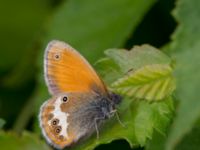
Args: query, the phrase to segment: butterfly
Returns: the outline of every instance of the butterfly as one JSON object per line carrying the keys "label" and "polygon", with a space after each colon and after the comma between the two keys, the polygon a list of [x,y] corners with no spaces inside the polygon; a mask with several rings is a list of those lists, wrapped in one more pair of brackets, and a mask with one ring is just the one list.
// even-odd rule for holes
{"label": "butterfly", "polygon": [[116,105],[120,103],[121,97],[118,95],[108,91],[104,83],[97,74],[92,67],[82,55],[77,51],[69,45],[64,42],[56,40],[52,40],[54,41],[49,42],[45,51],[44,58],[44,73],[45,79],[49,92],[52,96],[50,99],[44,102],[40,109],[39,118],[40,125],[42,133],[45,138],[47,142],[56,148],[61,149],[72,145],[85,138],[89,136],[96,131],[98,136],[99,133],[98,128],[105,120],[112,117],[116,112]]}

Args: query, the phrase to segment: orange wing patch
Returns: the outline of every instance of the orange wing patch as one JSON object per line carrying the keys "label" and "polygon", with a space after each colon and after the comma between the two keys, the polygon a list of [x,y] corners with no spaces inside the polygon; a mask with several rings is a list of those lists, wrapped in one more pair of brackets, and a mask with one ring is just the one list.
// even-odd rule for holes
{"label": "orange wing patch", "polygon": [[46,49],[45,58],[45,71],[46,81],[49,88],[49,90],[52,94],[56,94],[62,92],[75,92],[79,91],[84,92],[89,91],[91,90],[91,86],[96,86],[101,92],[106,92],[106,90],[103,83],[96,73],[87,61],[74,49],[65,43],[64,42],[56,41],[51,41],[48,45]]}

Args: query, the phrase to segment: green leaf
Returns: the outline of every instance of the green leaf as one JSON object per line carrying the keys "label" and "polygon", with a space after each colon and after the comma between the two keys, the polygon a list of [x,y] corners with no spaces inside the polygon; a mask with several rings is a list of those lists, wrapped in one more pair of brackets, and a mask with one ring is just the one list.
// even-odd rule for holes
{"label": "green leaf", "polygon": [[125,126],[124,128],[119,122],[118,122],[116,118],[114,118],[108,121],[104,126],[100,132],[100,137],[98,140],[94,134],[93,137],[89,139],[82,144],[78,145],[73,149],[78,150],[80,149],[85,150],[91,150],[101,144],[104,144],[112,142],[114,140],[120,139],[124,139],[128,141],[131,147],[142,146],[144,146],[148,139],[151,139],[154,129],[158,131],[159,133],[164,134],[166,129],[166,127],[169,123],[172,117],[173,106],[173,102],[171,98],[170,97],[165,100],[157,103],[149,103],[146,101],[135,101],[131,104],[132,100],[128,98],[124,98],[122,104],[120,105],[118,110],[120,119]]}
{"label": "green leaf", "polygon": [[4,120],[0,118],[0,129],[4,126],[5,122]]}
{"label": "green leaf", "polygon": [[177,144],[175,149],[178,150],[198,150],[200,147],[200,130],[199,123],[196,123],[193,127],[190,133],[186,134],[182,140],[178,145]]}
{"label": "green leaf", "polygon": [[[141,46],[135,46],[129,51],[121,49],[122,50],[116,49],[110,49],[104,52],[110,58],[105,61],[111,65],[107,65],[110,69],[108,72],[110,75],[110,71],[116,70],[115,74],[118,73],[118,78],[115,78],[116,75],[113,73],[115,81],[112,85],[113,90],[120,94],[142,99],[146,99],[151,101],[156,100],[160,100],[169,95],[174,91],[175,87],[175,83],[174,79],[172,75],[172,69],[170,66],[172,62],[170,58],[166,55],[157,49],[149,45],[143,45]],[[116,68],[116,64],[118,65],[120,69]],[[102,68],[107,66],[102,64]],[[108,78],[106,75],[106,80]],[[102,74],[102,71],[99,72]],[[106,71],[104,68],[104,72]]]}
{"label": "green leaf", "polygon": [[48,24],[48,31],[46,41],[45,43],[53,39],[63,40],[67,42],[78,50],[86,57],[88,61],[92,63],[102,56],[103,56],[103,50],[113,47],[117,47],[122,46],[130,35],[135,29],[142,19],[145,14],[149,9],[155,1],[155,0],[117,0],[70,0],[65,2],[63,6],[55,13]]}
{"label": "green leaf", "polygon": [[200,25],[199,27],[200,21],[199,17],[200,15],[200,0],[190,0],[192,1],[184,0],[178,0],[177,6],[173,13],[175,17],[179,24],[178,28],[173,36],[173,42],[168,46],[169,50],[174,58],[176,59],[177,63],[175,73],[177,80],[177,96],[180,101],[177,111],[177,114],[170,132],[168,140],[166,145],[168,150],[172,150],[191,129],[196,121],[200,116],[200,91],[199,93],[200,85],[200,68],[199,70],[200,62],[200,51],[199,53],[200,45]]}
{"label": "green leaf", "polygon": [[105,53],[108,57],[113,59],[115,63],[119,65],[119,66],[123,72],[124,73],[126,73],[131,70],[137,70],[137,69],[147,65],[156,64],[169,64],[171,63],[171,59],[169,57],[159,50],[149,45],[145,44],[140,46],[135,46],[129,51],[128,51],[124,49],[110,49],[106,51],[105,52]]}
{"label": "green leaf", "polygon": [[169,65],[165,65],[155,64],[153,65],[148,65],[141,68],[135,71],[130,72],[129,74],[119,79],[115,82],[112,84],[112,88],[114,88],[116,92],[122,95],[125,95],[136,98],[145,99],[149,101],[157,100],[161,100],[166,97],[170,95],[171,95],[175,88],[175,83],[174,79],[172,75],[172,69]]}
{"label": "green leaf", "polygon": [[165,148],[164,144],[167,138],[166,136],[161,134],[158,132],[154,132],[153,137],[152,139],[148,141],[147,145],[145,146],[145,150],[164,150],[164,146]]}
{"label": "green leaf", "polygon": [[98,70],[99,75],[102,77],[104,77],[104,82],[108,84],[109,85],[115,81],[123,75],[123,72],[121,71],[119,66],[110,58],[106,58],[108,57],[104,58],[103,58],[97,61],[94,66],[96,70]]}
{"label": "green leaf", "polygon": [[1,131],[0,132],[0,141],[1,149],[4,150],[50,150],[50,148],[46,145],[44,141],[40,141],[39,139],[40,138],[35,135],[27,132],[24,132],[20,137],[18,136],[14,133],[8,133]]}
{"label": "green leaf", "polygon": [[[200,145],[200,131],[199,122],[194,125],[196,126],[193,126],[192,131],[185,136],[184,137],[182,141],[176,145],[175,150],[195,150],[199,149]],[[145,150],[163,150],[165,149],[166,139],[167,141],[167,136],[164,136],[156,132],[155,133],[153,136],[153,138],[152,140],[148,142],[147,147],[146,145]]]}
{"label": "green leaf", "polygon": [[[148,65],[158,64],[162,65],[171,65],[172,61],[169,57],[159,50],[149,45],[145,44],[144,45],[138,46],[134,46],[130,51],[123,49],[109,49],[104,52],[105,53],[107,57],[99,60],[95,63],[95,67],[98,71],[99,74],[103,77],[104,77],[105,81],[110,81],[107,83],[111,83],[115,81],[120,77],[122,77],[130,72],[134,71]],[[111,75],[111,79],[106,79],[110,77]]]}

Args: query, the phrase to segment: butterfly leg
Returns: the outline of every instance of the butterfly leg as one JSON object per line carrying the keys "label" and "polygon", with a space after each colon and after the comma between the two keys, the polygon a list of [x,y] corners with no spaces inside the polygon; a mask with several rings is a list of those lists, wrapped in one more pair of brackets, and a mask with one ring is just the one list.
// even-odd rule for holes
{"label": "butterfly leg", "polygon": [[97,121],[101,120],[105,120],[105,117],[106,116],[102,117],[95,118],[94,122],[95,120],[95,126],[97,137],[98,140],[99,138],[99,132],[98,125]]}
{"label": "butterfly leg", "polygon": [[116,110],[115,115],[116,113],[116,117],[121,126],[125,128],[126,126],[120,119],[118,112]]}
{"label": "butterfly leg", "polygon": [[122,127],[126,127],[126,125],[121,121],[118,113],[116,109],[111,112],[111,113],[115,114],[117,119],[119,123]]}
{"label": "butterfly leg", "polygon": [[98,118],[95,118],[95,126],[97,139],[99,139],[99,135],[98,124],[97,125]]}

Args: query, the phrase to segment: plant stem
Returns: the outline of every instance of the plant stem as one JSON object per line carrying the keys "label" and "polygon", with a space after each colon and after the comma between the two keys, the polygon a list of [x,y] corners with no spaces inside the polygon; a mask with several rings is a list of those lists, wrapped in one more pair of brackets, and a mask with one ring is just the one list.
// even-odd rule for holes
{"label": "plant stem", "polygon": [[24,107],[17,118],[17,119],[14,124],[13,129],[16,132],[20,134],[25,128],[28,123],[28,122],[30,118],[33,114],[34,113],[35,97],[37,97],[38,89],[37,91],[37,87],[33,93],[33,94],[30,98],[26,103]]}

